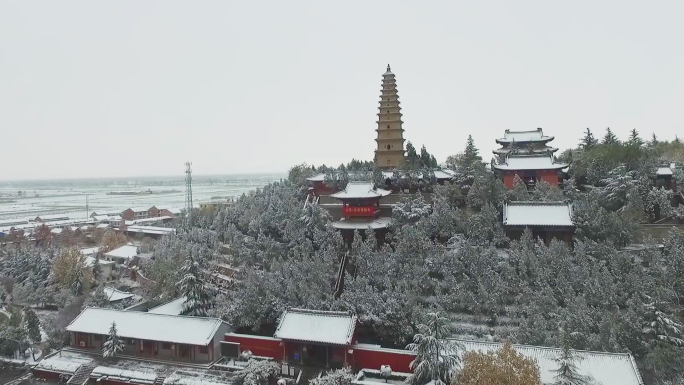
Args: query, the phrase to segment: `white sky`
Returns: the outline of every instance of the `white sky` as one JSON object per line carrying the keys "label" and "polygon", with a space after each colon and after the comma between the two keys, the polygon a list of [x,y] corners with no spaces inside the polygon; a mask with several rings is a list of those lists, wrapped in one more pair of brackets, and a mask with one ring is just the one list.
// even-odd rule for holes
{"label": "white sky", "polygon": [[662,140],[684,135],[684,1],[429,1],[342,1],[338,2],[258,1],[0,1],[0,179],[161,175],[183,173],[185,160],[191,160],[197,174],[285,171],[296,163],[337,165],[353,158],[372,160],[381,76],[389,62],[396,76],[403,109],[405,136],[419,148],[423,144],[441,161],[462,149],[468,134],[472,134],[487,161],[504,129],[544,128],[561,150],[577,144],[585,127],[591,127],[598,138],[609,125],[622,139],[635,127],[647,138],[654,130]]}

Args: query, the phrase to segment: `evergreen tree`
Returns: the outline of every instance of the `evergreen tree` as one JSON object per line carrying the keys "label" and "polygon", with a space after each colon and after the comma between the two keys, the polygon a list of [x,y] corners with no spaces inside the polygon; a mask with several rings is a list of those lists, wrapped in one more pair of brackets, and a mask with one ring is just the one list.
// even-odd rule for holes
{"label": "evergreen tree", "polygon": [[555,384],[560,385],[589,385],[594,383],[593,378],[590,376],[580,375],[577,363],[581,359],[570,349],[570,334],[568,330],[564,329],[561,339],[562,348],[558,357],[554,358],[554,360],[558,365],[558,369],[554,370],[556,380]]}
{"label": "evergreen tree", "polygon": [[427,313],[426,318],[426,323],[417,325],[419,333],[414,335],[413,342],[406,348],[416,353],[416,358],[409,364],[413,372],[406,381],[412,385],[424,385],[433,381],[435,385],[451,384],[451,379],[460,362],[457,350],[458,346],[454,342],[445,340],[449,335],[449,320],[443,315],[439,313]]}
{"label": "evergreen tree", "polygon": [[113,322],[110,328],[108,337],[103,346],[102,353],[103,357],[107,358],[112,357],[112,358],[117,356],[117,354],[123,351],[125,345],[125,341],[118,336],[115,322]]}
{"label": "evergreen tree", "polygon": [[92,302],[95,306],[103,308],[107,307],[109,304],[109,299],[104,290],[104,285],[100,285],[96,290],[93,295]]}
{"label": "evergreen tree", "polygon": [[75,277],[73,282],[72,285],[72,291],[74,295],[79,296],[83,295],[84,291],[82,266],[79,262],[76,267]]}
{"label": "evergreen tree", "polygon": [[594,138],[594,137],[592,133],[589,128],[586,128],[586,130],[585,135],[580,144],[580,145],[584,150],[588,150],[598,144],[598,140]]}
{"label": "evergreen tree", "polygon": [[421,149],[420,160],[422,168],[423,167],[431,167],[431,157],[424,144]]}
{"label": "evergreen tree", "polygon": [[641,147],[644,143],[644,142],[639,136],[639,132],[635,129],[633,129],[630,134],[630,137],[628,143],[629,145],[637,147]]}
{"label": "evergreen tree", "polygon": [[433,168],[437,168],[439,166],[437,161],[434,155],[431,155],[430,164],[431,162],[430,167]]}
{"label": "evergreen tree", "polygon": [[606,133],[603,138],[602,143],[604,145],[615,145],[620,143],[619,139],[617,137],[612,131],[609,127],[606,129]]}
{"label": "evergreen tree", "polygon": [[99,255],[100,254],[96,254],[92,268],[92,273],[93,279],[95,282],[99,282],[99,281],[102,276],[102,268],[100,264]]}
{"label": "evergreen tree", "polygon": [[197,316],[206,316],[208,311],[211,307],[211,298],[206,286],[201,278],[201,274],[198,261],[197,263],[190,255],[181,269],[182,278],[177,284],[182,295],[187,298],[183,305],[183,314]]}
{"label": "evergreen tree", "polygon": [[28,338],[30,339],[32,343],[36,344],[40,343],[42,339],[40,331],[40,322],[35,312],[28,305],[24,307],[24,323],[28,334]]}
{"label": "evergreen tree", "polygon": [[651,141],[649,143],[650,147],[655,148],[658,144],[659,142],[655,133],[654,134],[653,132]]}
{"label": "evergreen tree", "polygon": [[461,167],[464,169],[472,168],[482,162],[482,158],[479,154],[479,150],[475,145],[473,140],[472,135],[469,135],[467,140],[466,147],[461,158]]}
{"label": "evergreen tree", "polygon": [[406,145],[406,162],[410,164],[416,164],[419,159],[419,157],[415,148],[412,143],[409,140]]}

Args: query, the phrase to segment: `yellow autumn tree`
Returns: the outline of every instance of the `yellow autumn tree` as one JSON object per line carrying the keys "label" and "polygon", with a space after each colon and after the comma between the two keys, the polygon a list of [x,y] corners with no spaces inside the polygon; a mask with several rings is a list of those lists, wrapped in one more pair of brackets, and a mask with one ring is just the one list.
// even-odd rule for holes
{"label": "yellow autumn tree", "polygon": [[457,377],[452,381],[452,385],[542,385],[539,369],[535,361],[516,352],[511,343],[507,341],[499,350],[493,351],[488,353],[478,352],[468,352],[464,354],[463,367]]}
{"label": "yellow autumn tree", "polygon": [[128,241],[127,237],[123,234],[112,230],[107,230],[105,234],[103,235],[101,243],[101,252],[105,253],[112,250],[125,245]]}

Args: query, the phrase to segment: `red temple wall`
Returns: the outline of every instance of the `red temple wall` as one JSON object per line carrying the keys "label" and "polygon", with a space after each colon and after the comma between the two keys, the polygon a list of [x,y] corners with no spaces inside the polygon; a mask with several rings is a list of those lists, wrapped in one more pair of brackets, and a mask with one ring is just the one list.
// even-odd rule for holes
{"label": "red temple wall", "polygon": [[268,337],[253,336],[241,334],[230,333],[225,335],[224,340],[229,342],[240,343],[240,351],[249,350],[255,355],[267,357],[271,357],[277,360],[283,360],[284,349],[281,345],[282,340]]}
{"label": "red temple wall", "polygon": [[[542,180],[556,187],[559,183],[559,170],[537,170],[535,173],[537,180]],[[515,175],[520,175],[521,178],[523,178],[524,174],[518,171],[505,171],[502,176],[502,180],[505,187],[509,189],[513,189]]]}
{"label": "red temple wall", "polygon": [[415,355],[412,352],[395,349],[373,348],[365,348],[353,347],[353,357],[354,367],[357,369],[367,368],[380,370],[381,365],[390,365],[392,371],[410,373],[411,371],[409,365],[415,359]]}

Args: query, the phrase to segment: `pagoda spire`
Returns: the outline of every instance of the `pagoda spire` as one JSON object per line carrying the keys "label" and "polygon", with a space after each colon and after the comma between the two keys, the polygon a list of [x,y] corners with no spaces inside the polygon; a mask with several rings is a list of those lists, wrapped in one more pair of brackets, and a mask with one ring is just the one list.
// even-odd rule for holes
{"label": "pagoda spire", "polygon": [[377,146],[375,153],[375,161],[377,166],[382,169],[390,169],[400,167],[404,162],[404,144],[401,109],[396,85],[395,76],[391,71],[389,63],[386,71],[383,75],[382,86],[379,104],[377,136],[376,140]]}

